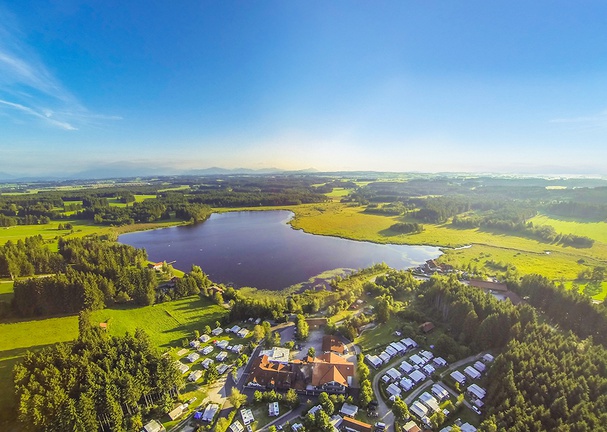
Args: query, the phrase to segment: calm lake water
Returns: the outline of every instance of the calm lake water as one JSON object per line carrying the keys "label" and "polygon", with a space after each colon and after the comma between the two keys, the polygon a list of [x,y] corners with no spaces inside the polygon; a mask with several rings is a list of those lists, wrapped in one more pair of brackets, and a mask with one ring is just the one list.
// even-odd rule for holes
{"label": "calm lake water", "polygon": [[199,265],[213,281],[232,285],[236,287],[248,286],[262,289],[277,290],[305,281],[325,271],[341,268],[357,269],[383,262],[396,269],[405,269],[437,257],[441,254],[438,248],[428,246],[384,245],[309,234],[292,228],[287,223],[294,214],[288,211],[260,211],[256,212],[237,212],[214,214],[205,222],[201,224],[125,234],[120,236],[119,241],[138,248],[145,248],[150,260],[172,262],[175,268],[188,272],[193,264]]}

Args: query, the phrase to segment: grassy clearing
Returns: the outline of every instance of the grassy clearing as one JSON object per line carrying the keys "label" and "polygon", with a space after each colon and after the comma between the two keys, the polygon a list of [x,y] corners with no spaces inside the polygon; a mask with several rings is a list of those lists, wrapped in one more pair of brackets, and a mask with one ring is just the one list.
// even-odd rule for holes
{"label": "grassy clearing", "polygon": [[0,302],[9,302],[12,300],[13,294],[13,290],[14,282],[12,281],[0,281]]}
{"label": "grassy clearing", "polygon": [[[142,194],[140,195],[134,195],[135,197],[135,202],[141,202],[147,199],[155,199],[157,196],[154,194]],[[178,189],[172,189],[173,190],[180,190]],[[167,189],[167,190],[171,190],[171,189]]]}
{"label": "grassy clearing", "polygon": [[192,337],[195,330],[201,330],[207,324],[214,328],[214,322],[224,317],[228,313],[225,309],[197,296],[193,296],[172,302],[162,303],[145,307],[139,307],[123,306],[95,311],[92,317],[93,322],[109,322],[109,330],[111,335],[122,335],[127,332],[133,334],[136,328],[142,328],[148,333],[154,345],[163,348],[180,346],[182,339]]}
{"label": "grassy clearing", "polygon": [[73,233],[66,230],[58,230],[58,225],[64,221],[52,221],[48,224],[40,225],[19,225],[11,227],[0,228],[0,244],[4,244],[9,240],[15,242],[21,239],[32,236],[40,235],[47,240],[53,240],[61,236],[65,236],[66,238],[79,237],[95,233],[102,234],[110,232],[113,228],[96,225],[91,221],[75,220],[77,221],[69,221],[73,227]]}
{"label": "grassy clearing", "polygon": [[326,193],[325,195],[332,198],[338,198],[346,196],[350,194],[351,190],[352,189],[340,188],[334,188],[331,193]]}

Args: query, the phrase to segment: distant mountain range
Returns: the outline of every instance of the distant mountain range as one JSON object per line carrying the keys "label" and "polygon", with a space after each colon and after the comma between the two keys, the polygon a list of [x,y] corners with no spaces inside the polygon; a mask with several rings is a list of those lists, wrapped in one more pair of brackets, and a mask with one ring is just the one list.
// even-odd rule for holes
{"label": "distant mountain range", "polygon": [[276,168],[263,168],[259,169],[241,168],[228,169],[219,167],[214,167],[199,169],[181,169],[169,167],[155,166],[126,162],[125,163],[105,164],[89,168],[79,172],[69,174],[61,173],[50,173],[41,175],[11,174],[4,172],[0,172],[0,181],[40,181],[49,180],[53,181],[66,180],[113,179],[118,178],[148,177],[157,176],[191,176],[214,175],[249,174],[254,175],[268,174],[291,173],[314,173],[319,172],[313,168],[302,170],[292,171],[288,171]]}

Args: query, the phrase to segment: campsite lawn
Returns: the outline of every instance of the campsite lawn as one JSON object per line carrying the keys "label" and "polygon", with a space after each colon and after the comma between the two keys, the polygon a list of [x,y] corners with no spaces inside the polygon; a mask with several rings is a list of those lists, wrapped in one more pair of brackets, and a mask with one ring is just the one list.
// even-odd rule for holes
{"label": "campsite lawn", "polygon": [[182,338],[192,338],[195,330],[202,331],[205,325],[214,326],[215,321],[222,319],[228,312],[224,308],[198,296],[192,296],[180,300],[143,307],[121,306],[96,311],[91,315],[94,323],[109,322],[109,332],[113,335],[122,335],[126,332],[133,334],[136,328],[141,328],[146,331],[155,345],[161,348],[166,348],[180,345]]}

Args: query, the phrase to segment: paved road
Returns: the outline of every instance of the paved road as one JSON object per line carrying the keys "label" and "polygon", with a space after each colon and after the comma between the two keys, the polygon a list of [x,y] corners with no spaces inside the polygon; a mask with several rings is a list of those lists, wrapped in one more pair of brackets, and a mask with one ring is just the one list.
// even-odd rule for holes
{"label": "paved road", "polygon": [[378,402],[378,409],[377,409],[379,416],[377,420],[382,422],[387,425],[387,430],[389,430],[393,427],[395,419],[391,409],[387,405],[381,396],[379,389],[379,381],[386,371],[393,367],[399,362],[397,361],[391,362],[385,367],[377,372],[377,373],[373,379],[372,386],[375,395]]}

